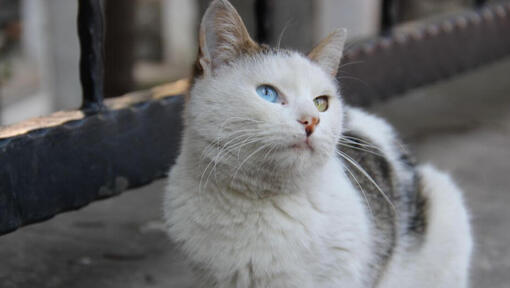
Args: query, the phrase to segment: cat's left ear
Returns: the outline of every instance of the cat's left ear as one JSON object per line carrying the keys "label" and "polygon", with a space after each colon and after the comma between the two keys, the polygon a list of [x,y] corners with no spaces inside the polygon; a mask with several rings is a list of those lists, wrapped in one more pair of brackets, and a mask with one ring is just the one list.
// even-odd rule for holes
{"label": "cat's left ear", "polygon": [[232,61],[236,59],[244,53],[252,53],[258,51],[259,46],[256,42],[252,40],[241,18],[233,6],[226,0],[214,0],[207,9],[204,15],[200,26],[199,45],[199,63],[200,67],[205,73],[209,73],[221,65]]}
{"label": "cat's left ear", "polygon": [[308,54],[308,58],[316,63],[323,69],[332,76],[336,76],[337,72],[343,52],[344,45],[347,37],[347,30],[344,28],[338,28],[324,39]]}

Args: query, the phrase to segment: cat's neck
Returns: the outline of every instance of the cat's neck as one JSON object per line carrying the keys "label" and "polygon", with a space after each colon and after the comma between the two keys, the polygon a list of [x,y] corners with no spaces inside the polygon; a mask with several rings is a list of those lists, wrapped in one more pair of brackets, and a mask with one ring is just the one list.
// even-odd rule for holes
{"label": "cat's neck", "polygon": [[[201,191],[217,190],[227,193],[237,194],[252,199],[262,199],[278,195],[293,194],[308,190],[314,181],[328,166],[326,162],[321,165],[314,163],[309,167],[298,165],[284,169],[264,157],[251,157],[253,152],[227,153],[208,142],[184,135],[188,139],[183,142],[182,151],[187,166],[190,170]],[[195,151],[206,151],[200,154]]]}

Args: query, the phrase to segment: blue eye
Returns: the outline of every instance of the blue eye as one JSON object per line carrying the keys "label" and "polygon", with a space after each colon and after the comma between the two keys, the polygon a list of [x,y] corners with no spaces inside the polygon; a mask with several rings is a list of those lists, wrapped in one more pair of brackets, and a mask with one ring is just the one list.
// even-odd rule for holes
{"label": "blue eye", "polygon": [[279,96],[277,91],[272,87],[268,85],[261,85],[256,88],[256,90],[258,95],[265,100],[270,102],[275,103],[279,100]]}

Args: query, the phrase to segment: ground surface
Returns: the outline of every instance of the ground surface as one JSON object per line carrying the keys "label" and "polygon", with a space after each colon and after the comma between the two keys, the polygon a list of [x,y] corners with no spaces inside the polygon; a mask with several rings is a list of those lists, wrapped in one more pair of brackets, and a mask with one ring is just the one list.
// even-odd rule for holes
{"label": "ground surface", "polygon": [[[447,82],[414,91],[399,99],[377,106],[372,110],[386,118],[395,125],[422,162],[430,162],[442,169],[449,171],[465,191],[467,202],[472,212],[476,244],[476,251],[473,262],[472,287],[507,288],[510,280],[510,211],[507,207],[510,201],[510,59]],[[0,238],[0,288],[62,287],[68,288],[167,287],[188,287],[190,274],[182,264],[182,260],[160,229],[161,202],[164,183],[160,181],[146,188],[126,193],[113,199],[97,202],[79,211],[62,214],[47,222],[30,226]]]}

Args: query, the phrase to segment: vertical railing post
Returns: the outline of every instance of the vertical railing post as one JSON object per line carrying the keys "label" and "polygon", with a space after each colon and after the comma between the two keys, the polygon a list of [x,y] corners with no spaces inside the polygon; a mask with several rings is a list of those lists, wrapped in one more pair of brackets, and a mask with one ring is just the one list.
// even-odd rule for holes
{"label": "vertical railing post", "polygon": [[397,3],[393,0],[384,0],[382,1],[381,22],[381,31],[383,34],[387,34],[396,23],[397,21],[397,11],[396,7]]}
{"label": "vertical railing post", "polygon": [[272,31],[273,27],[272,12],[272,8],[274,8],[274,5],[272,5],[271,0],[255,0],[255,10],[256,38],[255,36],[257,42],[262,43],[268,44]]}
{"label": "vertical railing post", "polygon": [[126,21],[126,19],[136,19],[136,0],[104,0],[105,25],[106,29],[105,33],[104,66],[104,97],[108,98],[120,96],[135,89],[135,85],[133,69],[135,62],[135,21]]}
{"label": "vertical railing post", "polygon": [[78,19],[78,31],[81,49],[80,68],[80,76],[83,96],[82,109],[95,111],[102,109],[103,105],[104,63],[104,44],[103,11],[101,5],[101,0],[79,0]]}
{"label": "vertical railing post", "polygon": [[487,0],[475,0],[474,3],[475,1],[475,6],[477,7],[484,6],[482,5],[486,4]]}
{"label": "vertical railing post", "polygon": [[[1,77],[3,76],[1,75],[0,76],[0,127],[2,124],[2,111],[3,113],[2,108],[3,110],[2,105],[3,100],[2,97],[2,85],[3,85]],[[1,69],[1,66],[0,68]],[[0,72],[1,73],[1,71]]]}

